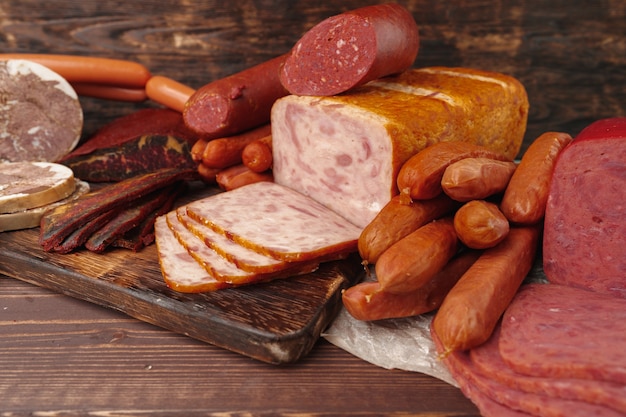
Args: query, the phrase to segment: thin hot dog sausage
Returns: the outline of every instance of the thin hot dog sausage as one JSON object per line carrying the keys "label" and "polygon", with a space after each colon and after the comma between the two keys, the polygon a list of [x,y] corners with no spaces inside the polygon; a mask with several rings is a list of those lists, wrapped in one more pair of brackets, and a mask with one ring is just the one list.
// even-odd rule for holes
{"label": "thin hot dog sausage", "polygon": [[436,196],[443,192],[441,182],[446,168],[453,163],[466,158],[474,158],[478,157],[489,158],[504,161],[511,161],[504,155],[481,146],[466,142],[439,142],[424,149],[407,160],[400,169],[397,179],[397,184],[400,192],[408,195],[413,199],[428,199]]}
{"label": "thin hot dog sausage", "polygon": [[382,253],[399,240],[433,220],[452,213],[459,204],[443,194],[432,199],[411,201],[400,195],[396,195],[385,205],[368,225],[364,228],[359,237],[358,244],[359,253],[365,264],[375,264]]}
{"label": "thin hot dog sausage", "polygon": [[537,250],[540,231],[537,225],[511,229],[506,239],[496,246],[485,251],[449,292],[435,316],[432,323],[434,332],[441,341],[444,349],[443,356],[453,351],[470,349],[484,343],[491,335],[498,321],[510,303],[533,264]]}
{"label": "thin hot dog sausage", "polygon": [[139,88],[144,88],[151,75],[150,71],[143,65],[135,62],[123,60],[97,57],[92,57],[69,55],[45,54],[8,53],[0,55],[0,59],[23,59],[39,63],[47,67],[65,78],[68,82],[73,83],[104,84],[122,87]]}
{"label": "thin hot dog sausage", "polygon": [[456,253],[458,249],[458,240],[451,216],[435,220],[417,229],[394,244],[382,253],[375,265],[375,272],[383,290],[393,293],[402,293],[416,290],[423,286],[437,273],[441,270]]}
{"label": "thin hot dog sausage", "polygon": [[202,155],[208,143],[208,140],[200,138],[194,143],[190,151],[191,155],[193,161],[199,163],[202,161]]}
{"label": "thin hot dog sausage", "polygon": [[466,158],[449,165],[445,170],[441,182],[443,190],[446,194],[455,200],[465,202],[472,200],[480,200],[502,192],[506,189],[512,175],[516,168],[516,163],[508,161],[502,161],[486,158]]}
{"label": "thin hot dog sausage", "polygon": [[259,173],[249,170],[245,165],[235,165],[222,170],[216,175],[216,182],[223,190],[228,191],[250,184],[263,181],[274,181],[271,172]]}
{"label": "thin hot dog sausage", "polygon": [[222,138],[209,140],[206,145],[202,153],[202,163],[206,166],[212,168],[225,168],[242,163],[242,153],[244,148],[250,143],[260,138],[268,135],[272,131],[269,124],[245,132],[240,134]]}
{"label": "thin hot dog sausage", "polygon": [[398,4],[384,4],[359,8],[326,19],[309,30],[294,46],[281,71],[281,82],[293,94],[326,96],[335,95],[372,80],[404,71],[412,65],[417,55],[419,47],[419,32],[415,21],[410,12]]}
{"label": "thin hot dog sausage", "polygon": [[182,113],[185,105],[191,96],[195,93],[195,89],[167,77],[157,75],[150,78],[147,82],[145,87],[147,96],[152,100],[167,107]]}
{"label": "thin hot dog sausage", "polygon": [[79,83],[71,83],[72,86],[78,95],[109,100],[129,102],[140,102],[144,101],[148,98],[146,92],[143,88],[130,88],[99,84]]}
{"label": "thin hot dog sausage", "polygon": [[482,200],[473,200],[466,203],[456,211],[454,218],[454,225],[457,235],[461,241],[470,248],[477,249],[486,249],[496,245],[505,239],[510,229],[508,220],[501,212],[496,204]]}
{"label": "thin hot dog sausage", "polygon": [[272,167],[273,160],[272,147],[272,135],[268,135],[264,137],[254,141],[247,145],[242,152],[242,160],[243,164],[253,171],[258,172],[262,172],[266,171]]}
{"label": "thin hot dog sausage", "polygon": [[210,184],[217,184],[217,176],[221,171],[221,169],[207,167],[201,164],[199,164],[197,169],[198,173],[201,178],[203,182]]}
{"label": "thin hot dog sausage", "polygon": [[206,137],[215,138],[232,135],[269,123],[271,107],[277,99],[288,94],[279,79],[279,68],[283,65],[286,55],[283,55],[224,78],[214,81],[199,88],[188,100],[183,111],[183,116],[186,124],[193,130]]}
{"label": "thin hot dog sausage", "polygon": [[522,157],[519,165],[512,177],[502,199],[500,207],[505,216],[513,223],[522,224],[533,224],[538,222],[544,217],[549,191],[549,186],[556,161],[559,154],[573,140],[569,134],[557,132],[546,132],[537,138],[528,148]]}
{"label": "thin hot dog sausage", "polygon": [[343,304],[349,313],[358,320],[369,321],[413,316],[433,311],[440,306],[447,293],[476,260],[481,252],[478,251],[465,251],[454,258],[424,286],[418,290],[400,294],[395,294],[382,290],[379,282],[364,282],[351,287],[342,293]]}

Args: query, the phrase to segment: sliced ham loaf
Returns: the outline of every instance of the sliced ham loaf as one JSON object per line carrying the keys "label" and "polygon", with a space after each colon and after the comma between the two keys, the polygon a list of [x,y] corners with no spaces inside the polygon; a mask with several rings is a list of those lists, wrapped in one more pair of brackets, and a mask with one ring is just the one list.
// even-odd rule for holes
{"label": "sliced ham loaf", "polygon": [[[237,265],[208,246],[183,224],[179,221],[176,211],[171,211],[165,216],[168,227],[178,242],[197,263],[211,276],[218,281],[227,283],[231,285],[240,285],[297,275],[314,271],[320,266],[318,262],[281,263],[282,268],[275,269],[270,272],[248,272],[241,269]],[[204,278],[199,284],[187,279],[182,281],[171,278],[168,282],[171,287],[183,292],[200,292],[204,285]],[[238,245],[229,248],[235,255],[247,249]],[[159,231],[156,240],[163,240],[166,236],[161,236]],[[170,276],[174,273],[170,272]]]}
{"label": "sliced ham loaf", "polygon": [[319,203],[292,189],[270,182],[259,182],[189,203],[186,207],[187,216],[230,238],[241,245],[263,254],[289,262],[326,259],[356,252],[358,239],[361,229]]}
{"label": "sliced ham loaf", "polygon": [[[548,395],[544,393],[531,393],[512,388],[494,379],[492,375],[484,373],[475,365],[467,351],[454,351],[446,356],[443,361],[465,394],[476,403],[484,416],[492,415],[505,416],[511,414],[506,409],[514,413],[520,412],[529,415],[544,417],[587,417],[591,416],[604,417],[619,417],[624,415],[620,412],[604,406],[577,400],[565,399]],[[497,410],[502,414],[493,414],[490,407],[485,407],[484,396],[501,406],[503,410]],[[433,331],[433,337],[438,350],[442,352],[442,346]]]}
{"label": "sliced ham loaf", "polygon": [[76,185],[73,173],[70,169],[60,164],[45,162],[11,162],[0,164],[0,213],[14,213],[39,207],[61,200],[71,195],[75,190]]}
{"label": "sliced ham loaf", "polygon": [[180,292],[186,292],[190,289],[198,290],[196,292],[207,292],[232,287],[232,285],[225,282],[218,281],[203,268],[187,251],[179,242],[169,227],[164,216],[156,217],[154,226],[155,234],[155,241],[157,249],[160,266],[164,280],[169,287]]}
{"label": "sliced ham loaf", "polygon": [[519,151],[526,128],[528,109],[528,99],[522,84],[513,78],[502,74],[461,68],[432,67],[406,71],[402,75],[377,80],[338,96],[324,97],[290,95],[276,101],[272,109],[273,174],[276,183],[287,186],[313,198],[361,227],[366,226],[397,191],[396,178],[401,165],[413,155],[431,144],[443,141],[460,141],[471,142],[499,152],[512,160]]}
{"label": "sliced ham loaf", "polygon": [[580,401],[605,406],[622,413],[626,413],[626,385],[588,379],[536,377],[522,374],[514,371],[503,360],[499,350],[500,332],[500,327],[498,326],[489,340],[481,346],[470,350],[469,355],[474,366],[483,374],[487,375],[494,380],[512,389],[535,394],[541,394],[564,399]]}
{"label": "sliced ham loaf", "polygon": [[554,284],[528,284],[520,290],[503,316],[499,346],[502,359],[515,371],[526,375],[557,378],[578,378],[626,384],[626,300],[620,298],[567,286]]}

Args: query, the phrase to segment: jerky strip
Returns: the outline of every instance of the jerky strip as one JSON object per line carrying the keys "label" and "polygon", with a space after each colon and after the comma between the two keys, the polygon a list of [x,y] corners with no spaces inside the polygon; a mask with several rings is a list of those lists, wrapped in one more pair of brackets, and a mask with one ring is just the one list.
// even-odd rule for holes
{"label": "jerky strip", "polygon": [[116,212],[114,209],[103,213],[73,230],[62,242],[52,248],[53,251],[64,254],[69,253],[78,248],[81,247],[94,232],[99,229],[115,216]]}

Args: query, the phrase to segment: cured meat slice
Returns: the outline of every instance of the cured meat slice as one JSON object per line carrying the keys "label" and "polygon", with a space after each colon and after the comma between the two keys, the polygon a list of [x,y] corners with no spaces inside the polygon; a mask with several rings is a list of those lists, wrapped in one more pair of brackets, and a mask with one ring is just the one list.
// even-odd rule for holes
{"label": "cured meat slice", "polygon": [[0,164],[0,213],[13,213],[46,205],[66,198],[74,192],[76,184],[73,172],[68,168],[60,164],[44,162],[10,162]]}
{"label": "cured meat slice", "polygon": [[626,117],[600,120],[588,126],[561,153],[554,168],[546,210],[544,244],[544,270],[549,282],[574,286],[626,298],[626,217],[626,200],[623,193],[626,188]]}
{"label": "cured meat slice", "polygon": [[[482,373],[478,367],[473,363],[467,351],[455,351],[447,355],[443,360],[446,366],[450,371],[454,378],[462,381],[459,385],[465,387],[466,394],[471,399],[484,395],[507,409],[542,417],[587,417],[591,416],[614,417],[621,417],[622,413],[604,406],[580,401],[563,399],[542,394],[530,393],[513,389],[494,380],[490,375]],[[467,390],[469,385],[471,389]]]}
{"label": "cured meat slice", "polygon": [[104,213],[126,206],[133,201],[181,180],[191,180],[196,178],[196,170],[190,170],[174,168],[160,170],[147,174],[118,182],[85,195],[69,204],[57,207],[45,214],[41,221],[39,242],[45,250],[50,250],[61,243],[66,237],[83,224],[88,222]]}
{"label": "cured meat slice", "polygon": [[526,127],[529,100],[523,87],[516,79],[501,74],[460,68],[433,67],[407,71],[397,76],[377,80],[338,96],[324,97],[291,95],[277,100],[272,110],[273,173],[275,182],[294,189],[320,202],[361,227],[366,226],[397,191],[396,180],[401,165],[413,155],[431,144],[442,141],[469,141],[501,153],[512,160],[518,154]]}
{"label": "cured meat slice", "polygon": [[195,288],[198,292],[213,291],[232,287],[232,285],[225,282],[218,281],[205,270],[187,251],[179,242],[168,226],[165,216],[159,216],[155,221],[155,240],[158,256],[160,266],[164,280],[169,287],[175,290],[184,290],[188,288]]}
{"label": "cured meat slice", "polygon": [[[165,215],[168,226],[177,240],[186,250],[192,258],[216,280],[234,285],[240,285],[287,277],[315,271],[319,267],[319,263],[314,262],[289,264],[283,262],[283,268],[266,273],[248,272],[241,269],[235,264],[204,244],[199,238],[179,221],[175,210]],[[197,292],[201,290],[203,283],[199,286],[191,282],[177,282],[176,289],[182,292]],[[174,280],[170,280],[171,285]]]}
{"label": "cured meat slice", "polygon": [[242,245],[263,254],[287,261],[304,261],[335,256],[345,255],[357,251],[357,242],[361,229],[314,200],[289,188],[270,182],[259,182],[192,202],[186,206],[187,214],[193,219],[202,223]]}
{"label": "cured meat slice", "polygon": [[37,161],[55,162],[68,153],[78,144],[83,129],[83,112],[76,92],[64,78],[42,65],[31,61],[16,59],[0,60],[0,85],[2,85],[2,99],[0,105],[0,162]]}
{"label": "cured meat slice", "polygon": [[554,284],[529,284],[522,287],[503,316],[499,346],[503,360],[515,371],[527,375],[557,378],[580,378],[626,384],[626,300],[577,288]]}
{"label": "cured meat slice", "polygon": [[585,379],[536,377],[526,375],[515,372],[503,361],[499,348],[500,332],[500,326],[498,326],[489,340],[481,346],[471,349],[469,353],[472,362],[482,374],[486,374],[496,381],[513,389],[531,393],[540,394],[567,399],[576,400],[605,406],[626,414],[626,386],[609,382]]}
{"label": "cured meat slice", "polygon": [[[245,247],[230,239],[226,236],[215,231],[209,227],[190,218],[186,212],[186,207],[180,207],[175,213],[180,223],[207,246],[211,250],[217,253],[244,271],[260,273],[274,272],[283,269],[287,268],[287,262],[260,253]],[[174,229],[173,220],[169,221],[170,227]]]}

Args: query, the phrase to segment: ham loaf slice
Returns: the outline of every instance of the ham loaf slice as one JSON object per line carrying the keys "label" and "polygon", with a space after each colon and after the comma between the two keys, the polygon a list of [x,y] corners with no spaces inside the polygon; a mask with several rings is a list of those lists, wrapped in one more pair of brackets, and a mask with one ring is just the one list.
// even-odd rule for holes
{"label": "ham loaf slice", "polygon": [[270,182],[259,182],[189,203],[186,207],[187,215],[191,218],[230,238],[234,241],[257,252],[282,260],[291,262],[335,258],[357,251],[357,242],[361,229],[314,200],[292,189]]}
{"label": "ham loaf slice", "polygon": [[396,178],[401,165],[411,156],[433,143],[444,141],[469,141],[499,152],[512,159],[517,155],[525,132],[528,112],[528,100],[524,87],[514,78],[497,73],[460,68],[433,67],[406,71],[398,76],[376,80],[342,95],[325,97],[291,95],[277,100],[272,110],[273,171],[275,182],[297,190],[320,202],[361,227],[367,225],[387,202],[397,193]]}

